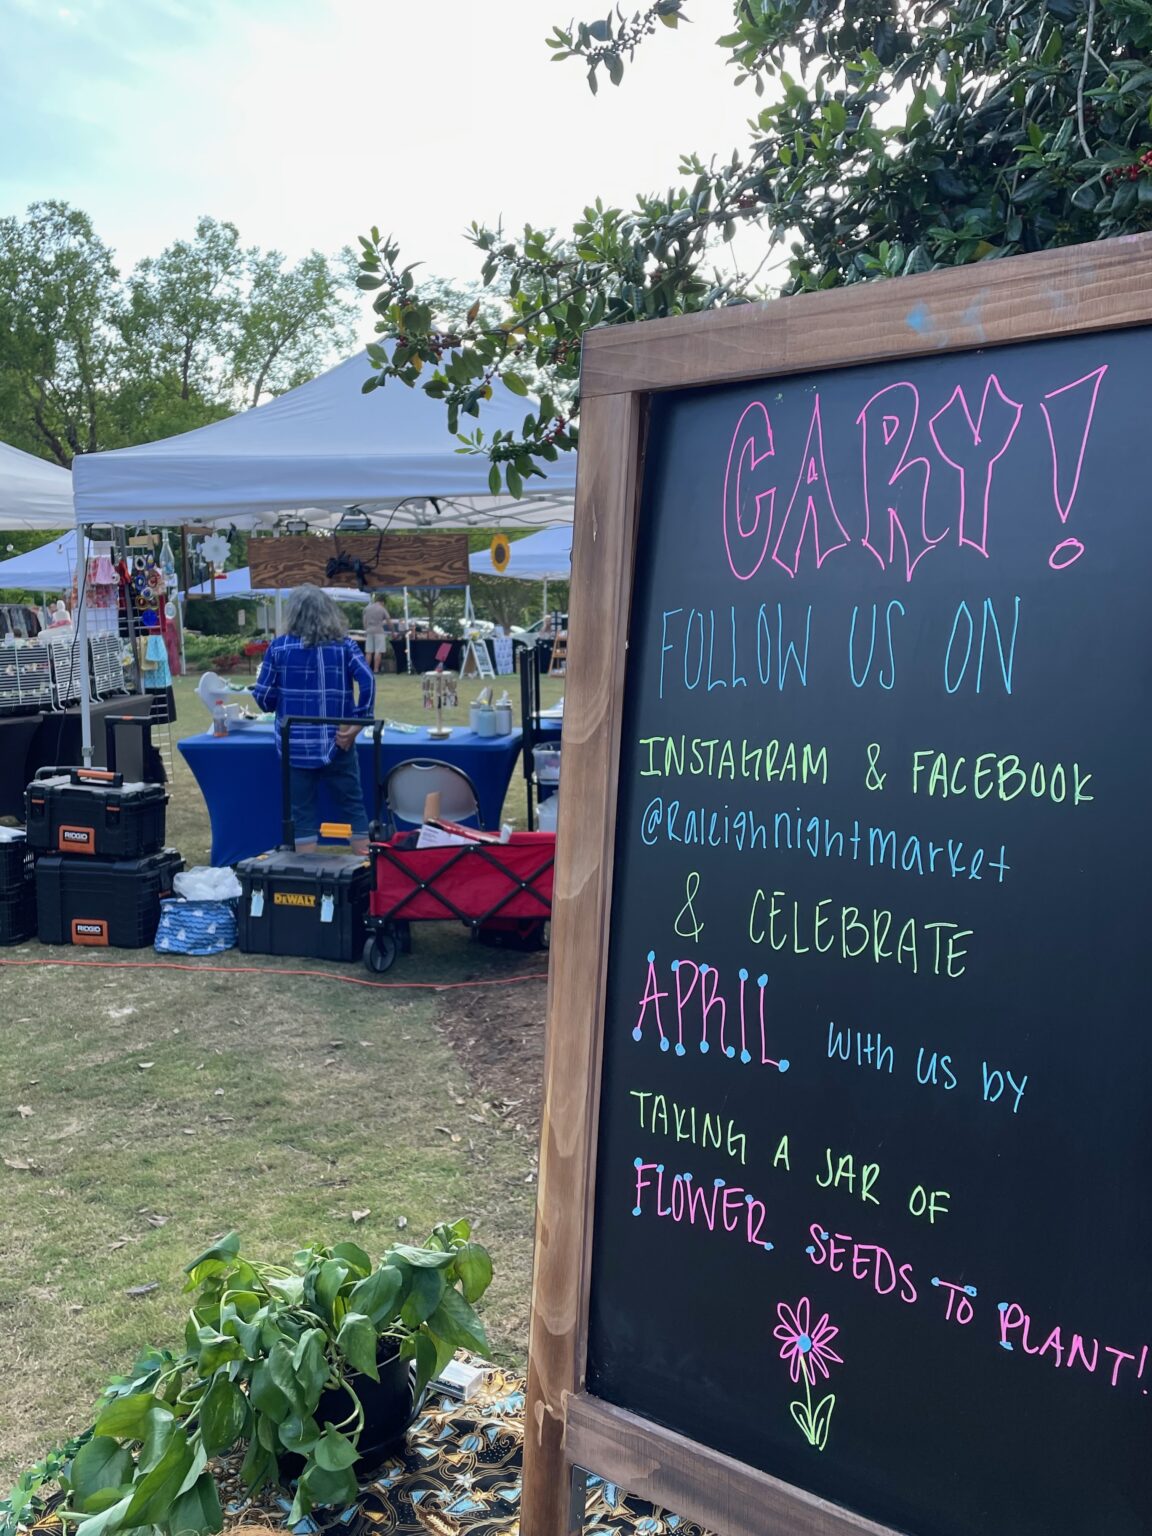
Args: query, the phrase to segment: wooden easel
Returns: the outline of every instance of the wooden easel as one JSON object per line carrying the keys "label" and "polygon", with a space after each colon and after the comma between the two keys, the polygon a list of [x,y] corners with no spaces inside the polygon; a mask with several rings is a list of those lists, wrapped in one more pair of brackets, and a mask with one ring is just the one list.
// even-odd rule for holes
{"label": "wooden easel", "polygon": [[[896,1536],[895,1530],[617,1405],[588,1389],[591,1276],[597,1212],[597,1162],[614,868],[630,621],[649,406],[655,393],[770,378],[884,363],[1152,324],[1152,235],[1147,234],[957,269],[632,326],[593,330],[583,338],[581,472],[577,495],[570,606],[580,635],[568,688],[568,715],[579,727],[566,733],[553,916],[521,1517],[524,1536],[574,1536],[582,1528],[586,1470],[729,1536]],[[566,642],[557,634],[548,675],[566,673]]]}

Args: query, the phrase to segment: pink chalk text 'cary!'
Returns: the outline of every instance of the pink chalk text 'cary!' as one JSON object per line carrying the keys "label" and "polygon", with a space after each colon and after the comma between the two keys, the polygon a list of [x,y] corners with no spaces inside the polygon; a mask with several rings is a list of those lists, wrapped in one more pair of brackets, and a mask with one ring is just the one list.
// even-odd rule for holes
{"label": "pink chalk text 'cary!'", "polygon": [[[898,381],[874,393],[856,417],[861,459],[859,544],[885,569],[897,567],[909,582],[925,557],[940,548],[964,549],[989,560],[995,553],[994,491],[999,464],[1025,451],[1018,430],[1027,410],[1042,413],[1050,454],[1050,492],[1059,527],[1066,527],[1080,491],[1084,462],[1107,364],[1026,404],[1009,396],[995,374],[988,374],[978,401],[959,385],[922,426],[921,392],[911,382]],[[781,473],[791,469],[780,463],[770,410],[761,400],[751,402],[740,414],[729,446],[723,492],[723,536],[728,565],[738,581],[752,580],[768,562],[794,578],[805,561],[818,571],[829,557],[854,541],[836,504],[825,463],[825,431],[819,391],[813,394],[808,431],[787,505],[779,494]],[[1083,540],[1069,534],[1053,547],[1046,561],[1054,572],[1068,568],[1086,551]],[[929,490],[942,479],[947,495],[937,495],[937,505],[952,509],[948,523],[930,526]]]}

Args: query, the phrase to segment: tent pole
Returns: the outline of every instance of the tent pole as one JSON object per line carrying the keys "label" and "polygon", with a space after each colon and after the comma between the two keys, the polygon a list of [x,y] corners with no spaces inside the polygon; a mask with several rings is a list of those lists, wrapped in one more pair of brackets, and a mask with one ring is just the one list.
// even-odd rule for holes
{"label": "tent pole", "polygon": [[282,590],[278,587],[275,592],[274,615],[275,631],[276,635],[282,634]]}
{"label": "tent pole", "polygon": [[543,606],[542,617],[546,622],[548,615],[548,579],[546,576],[543,581]]}
{"label": "tent pole", "polygon": [[87,547],[90,529],[86,526],[79,529],[80,549],[80,571],[78,585],[78,604],[76,649],[78,650],[81,722],[82,760],[85,767],[91,767],[93,752],[90,679],[88,657]]}
{"label": "tent pole", "polygon": [[406,585],[403,590],[405,628],[405,640],[407,656],[407,670],[410,675],[413,671],[411,648],[411,636],[409,606],[409,593]]}

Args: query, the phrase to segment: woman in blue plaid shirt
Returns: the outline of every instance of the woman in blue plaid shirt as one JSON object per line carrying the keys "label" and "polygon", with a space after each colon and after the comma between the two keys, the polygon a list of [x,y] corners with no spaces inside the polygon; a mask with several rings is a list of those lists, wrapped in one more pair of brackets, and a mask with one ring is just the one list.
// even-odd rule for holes
{"label": "woman in blue plaid shirt", "polygon": [[[304,585],[294,590],[288,601],[284,632],[267,649],[252,694],[262,709],[275,712],[278,726],[284,719],[305,716],[373,720],[375,679],[356,644],[348,636],[346,619],[337,604],[316,586]],[[291,808],[298,845],[316,842],[319,832],[318,796],[323,783],[338,818],[351,824],[356,847],[367,848],[368,823],[354,742],[363,727],[303,725],[293,728],[289,745]]]}

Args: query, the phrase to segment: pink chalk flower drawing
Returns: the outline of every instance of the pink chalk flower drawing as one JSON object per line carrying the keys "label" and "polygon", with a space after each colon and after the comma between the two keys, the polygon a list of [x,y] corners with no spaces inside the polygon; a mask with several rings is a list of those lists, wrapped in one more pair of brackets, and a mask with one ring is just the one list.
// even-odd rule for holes
{"label": "pink chalk flower drawing", "polygon": [[774,1337],[781,1342],[780,1358],[788,1363],[793,1383],[804,1382],[805,1401],[792,1401],[789,1406],[792,1418],[811,1445],[821,1451],[826,1447],[832,1414],[836,1401],[835,1394],[829,1393],[813,1404],[812,1389],[821,1375],[827,1381],[830,1377],[829,1366],[843,1364],[842,1357],[831,1347],[840,1330],[831,1324],[827,1312],[812,1326],[812,1308],[809,1299],[805,1297],[794,1308],[782,1302],[777,1305],[779,1323],[774,1330]]}

